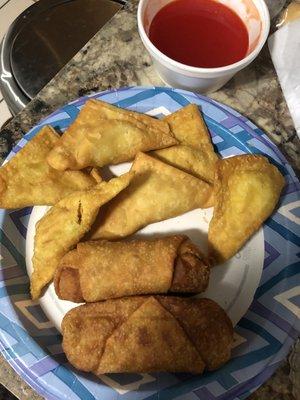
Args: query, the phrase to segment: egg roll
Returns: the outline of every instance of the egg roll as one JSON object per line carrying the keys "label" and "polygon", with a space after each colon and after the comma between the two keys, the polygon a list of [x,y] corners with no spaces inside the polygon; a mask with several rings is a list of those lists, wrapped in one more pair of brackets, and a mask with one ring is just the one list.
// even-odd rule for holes
{"label": "egg roll", "polygon": [[87,189],[93,187],[97,183],[93,176],[80,171],[68,171],[60,172],[49,166],[46,160],[47,155],[59,141],[59,136],[51,126],[45,126],[10,160],[0,168],[0,207],[8,209],[39,205],[53,205],[61,199],[75,191]]}
{"label": "egg roll", "polygon": [[34,240],[33,271],[31,278],[31,293],[32,299],[37,299],[41,294],[42,289],[46,285],[53,279],[54,273],[61,259],[71,248],[77,244],[90,228],[96,217],[100,207],[114,197],[122,190],[129,185],[134,173],[127,173],[108,182],[104,182],[100,183],[91,189],[84,191],[78,191],[62,199],[54,206],[40,219],[36,225],[36,231]]}
{"label": "egg roll", "polygon": [[71,310],[64,317],[62,323],[63,349],[70,363],[76,368],[99,376],[106,373],[117,373],[184,372],[200,374],[205,370],[214,370],[220,367],[230,359],[233,340],[233,328],[230,320],[222,308],[212,300],[204,299],[155,296],[136,296],[82,305]]}
{"label": "egg roll", "polygon": [[128,242],[93,241],[78,243],[76,250],[72,250],[64,256],[55,272],[54,281],[56,293],[60,299],[78,302],[94,302],[107,299],[142,294],[153,294],[173,292],[190,293],[201,293],[208,287],[210,267],[208,262],[200,251],[186,236],[177,235],[151,240],[135,240]]}
{"label": "egg roll", "polygon": [[178,143],[170,131],[167,123],[146,115],[123,109],[95,100],[88,100],[73,123],[64,133],[59,142],[49,154],[47,159],[50,165],[54,168],[63,171],[67,169],[79,170],[88,166],[97,166],[101,167],[110,164],[117,164],[126,161],[132,160],[139,151],[147,151],[167,147]]}
{"label": "egg roll", "polygon": [[262,224],[273,212],[279,199],[282,190],[284,186],[284,179],[279,170],[264,157],[259,155],[242,155],[220,160],[218,161],[217,168],[216,193],[216,202],[212,219],[209,225],[208,240],[210,250],[210,254],[215,263],[223,263],[237,253],[249,238],[259,229]]}
{"label": "egg roll", "polygon": [[180,215],[193,209],[203,207],[206,203],[212,191],[212,185],[180,170],[158,160],[143,153],[139,153],[136,157],[132,165],[131,169],[135,174],[128,188],[109,203],[103,212],[100,212],[95,222],[89,235],[89,238],[96,239],[116,239],[128,236],[146,225]]}

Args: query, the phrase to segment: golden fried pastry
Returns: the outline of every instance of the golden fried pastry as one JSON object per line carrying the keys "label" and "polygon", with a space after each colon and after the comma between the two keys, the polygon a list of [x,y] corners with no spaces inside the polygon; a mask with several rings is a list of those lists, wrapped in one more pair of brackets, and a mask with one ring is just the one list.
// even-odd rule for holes
{"label": "golden fried pastry", "polygon": [[209,226],[208,239],[212,257],[218,263],[224,262],[236,254],[239,250],[250,237],[272,213],[279,199],[279,197],[284,185],[284,179],[276,167],[270,163],[265,157],[257,155],[242,155],[218,161],[217,167],[216,200],[213,217]]}
{"label": "golden fried pastry", "polygon": [[[151,152],[152,155],[160,160],[208,182],[214,184],[216,164],[218,158],[214,150],[209,133],[198,108],[195,104],[191,104],[182,108],[178,111],[166,117],[164,120],[168,122],[175,137],[181,144],[167,148]],[[213,205],[214,199],[212,194],[205,207],[209,207]]]}
{"label": "golden fried pastry", "polygon": [[218,368],[229,360],[233,341],[233,330],[231,322],[222,308],[216,303],[208,299],[190,299],[174,297],[150,296],[133,297],[83,305],[73,309],[66,314],[62,322],[63,348],[70,363],[77,369],[100,375],[106,373],[120,373],[125,372],[142,373],[166,371],[171,372],[188,372],[201,374],[204,369],[213,370]]}
{"label": "golden fried pastry", "polygon": [[215,166],[218,158],[215,152],[212,144],[210,135],[208,131],[198,108],[195,104],[190,104],[164,118],[164,121],[168,122],[175,137],[181,144],[164,149],[153,151],[151,154],[163,161],[210,183],[214,183]]}
{"label": "golden fried pastry", "polygon": [[107,205],[104,211],[100,212],[96,220],[89,237],[93,239],[115,239],[125,237],[135,232],[146,225],[180,215],[193,209],[203,207],[206,203],[212,191],[211,185],[193,176],[160,161],[143,153],[139,153],[134,161],[131,170],[136,174],[128,188]]}
{"label": "golden fried pastry", "polygon": [[90,228],[96,217],[100,207],[110,200],[126,187],[128,186],[134,173],[127,173],[108,182],[103,182],[89,190],[76,192],[62,199],[46,213],[44,217],[37,223],[34,244],[33,266],[34,270],[31,279],[31,294],[33,299],[37,299],[40,296],[42,288],[53,279],[54,273],[61,259],[72,247],[76,245],[79,241]]}
{"label": "golden fried pastry", "polygon": [[204,291],[208,287],[210,268],[208,263],[198,248],[185,236],[176,235],[152,240],[135,240],[126,242],[91,241],[77,244],[77,250],[72,250],[64,256],[55,272],[54,282],[56,293],[60,299],[78,302],[94,302],[107,299],[142,294],[152,294],[172,292],[199,293]]}
{"label": "golden fried pastry", "polygon": [[216,154],[211,150],[211,146],[208,144],[204,144],[197,148],[184,145],[176,145],[165,149],[157,150],[151,153],[151,155],[166,163],[182,170],[192,175],[209,183],[214,183],[215,172],[215,168],[218,158]]}
{"label": "golden fried pastry", "polygon": [[212,146],[210,134],[207,128],[199,110],[198,106],[194,104],[190,104],[163,118],[170,126],[171,130],[175,137],[181,144],[201,149],[202,144],[207,144],[213,153],[213,144]]}
{"label": "golden fried pastry", "polygon": [[103,182],[101,181],[103,180],[100,172],[100,168],[94,167],[96,168],[91,168],[90,174],[91,178],[92,176],[96,182],[97,183]]}
{"label": "golden fried pastry", "polygon": [[176,144],[177,140],[170,133],[168,124],[146,115],[137,113],[119,108],[96,100],[88,100],[87,102],[72,125],[64,132],[59,142],[51,152],[48,157],[48,162],[52,167],[62,171],[68,169],[73,169],[77,170],[89,166],[103,166],[109,164],[116,164],[133,159],[136,154],[140,151],[147,151],[167,147]]}
{"label": "golden fried pastry", "polygon": [[94,102],[96,111],[105,119],[120,119],[126,121],[131,121],[133,118],[143,123],[151,129],[156,129],[161,131],[166,134],[170,134],[170,129],[168,123],[163,123],[158,119],[154,118],[142,113],[136,112],[118,107],[106,102],[99,100],[91,100],[89,101]]}
{"label": "golden fried pastry", "polygon": [[91,176],[80,171],[70,171],[60,172],[49,166],[46,160],[47,155],[52,148],[59,142],[59,136],[51,126],[44,126],[37,134],[34,138],[25,145],[13,158],[0,168],[0,208],[20,208],[28,206],[41,205],[53,205],[62,198],[77,190],[85,190],[97,184],[96,180]]}

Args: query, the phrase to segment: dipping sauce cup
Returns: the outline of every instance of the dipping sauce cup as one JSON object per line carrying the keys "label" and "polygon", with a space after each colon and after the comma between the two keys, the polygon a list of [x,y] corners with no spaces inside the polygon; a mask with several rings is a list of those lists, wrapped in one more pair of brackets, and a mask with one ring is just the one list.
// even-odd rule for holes
{"label": "dipping sauce cup", "polygon": [[150,27],[153,19],[160,10],[168,4],[176,0],[140,0],[137,14],[139,32],[142,42],[152,58],[155,67],[162,80],[168,85],[202,93],[212,92],[217,90],[221,87],[239,71],[247,66],[256,58],[267,39],[270,27],[270,19],[269,12],[264,0],[214,0],[228,7],[238,15],[244,24],[248,32],[249,42],[248,50],[244,58],[232,64],[220,67],[210,68],[197,67],[184,64],[172,59],[163,53],[153,44],[149,38]]}

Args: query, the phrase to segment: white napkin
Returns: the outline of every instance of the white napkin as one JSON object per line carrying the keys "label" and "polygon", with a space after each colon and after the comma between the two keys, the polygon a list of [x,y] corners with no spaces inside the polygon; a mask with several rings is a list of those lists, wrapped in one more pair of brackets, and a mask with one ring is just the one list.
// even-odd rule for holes
{"label": "white napkin", "polygon": [[270,52],[282,89],[290,111],[297,133],[300,139],[300,19],[288,23],[276,31],[268,40],[268,44]]}

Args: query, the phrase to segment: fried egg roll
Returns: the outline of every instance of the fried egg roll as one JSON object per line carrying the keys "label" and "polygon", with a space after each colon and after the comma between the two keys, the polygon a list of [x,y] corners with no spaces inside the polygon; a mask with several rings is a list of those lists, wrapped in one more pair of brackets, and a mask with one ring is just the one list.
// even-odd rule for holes
{"label": "fried egg roll", "polygon": [[77,249],[69,252],[61,261],[54,278],[55,290],[60,299],[78,302],[94,302],[107,299],[142,294],[153,294],[173,292],[192,293],[201,293],[208,287],[210,268],[208,262],[197,247],[185,236],[178,235],[151,240],[135,240],[127,242],[91,241],[77,244]]}
{"label": "fried egg roll", "polygon": [[62,320],[63,349],[70,363],[76,368],[83,371],[92,372],[96,375],[107,373],[121,373],[125,372],[136,373],[161,372],[187,372],[200,374],[205,370],[216,370],[230,359],[233,337],[233,328],[230,320],[223,309],[214,301],[207,299],[203,299],[155,296],[135,296],[79,306],[69,311]]}

